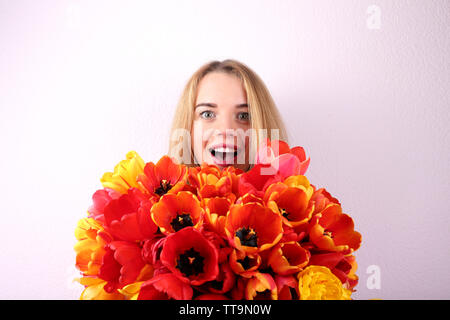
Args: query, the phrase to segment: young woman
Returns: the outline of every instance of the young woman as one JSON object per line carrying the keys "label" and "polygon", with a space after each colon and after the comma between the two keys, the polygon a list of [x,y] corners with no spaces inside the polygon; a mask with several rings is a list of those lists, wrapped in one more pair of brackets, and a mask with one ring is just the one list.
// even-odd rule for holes
{"label": "young woman", "polygon": [[170,136],[169,155],[188,166],[195,166],[203,163],[212,164],[222,167],[232,165],[245,171],[249,170],[254,163],[254,157],[259,144],[267,138],[281,140],[288,142],[286,129],[274,102],[267,88],[258,75],[247,66],[235,60],[228,59],[223,61],[213,61],[204,65],[194,73],[188,81],[183,91],[175,113]]}

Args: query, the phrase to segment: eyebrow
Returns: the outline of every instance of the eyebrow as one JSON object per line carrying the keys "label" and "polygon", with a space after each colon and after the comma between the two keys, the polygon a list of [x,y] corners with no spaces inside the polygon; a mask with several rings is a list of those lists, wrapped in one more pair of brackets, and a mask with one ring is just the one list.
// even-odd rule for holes
{"label": "eyebrow", "polygon": [[[202,106],[212,107],[213,108],[217,108],[217,104],[213,103],[201,103],[197,105],[196,104],[195,108]],[[242,103],[244,104],[240,104],[236,105],[236,108],[241,108],[248,107],[248,104],[246,103]]]}

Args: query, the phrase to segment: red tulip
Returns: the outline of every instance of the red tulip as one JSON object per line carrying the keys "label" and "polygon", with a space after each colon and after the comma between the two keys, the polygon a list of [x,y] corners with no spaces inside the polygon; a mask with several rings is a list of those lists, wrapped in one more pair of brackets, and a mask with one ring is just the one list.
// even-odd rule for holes
{"label": "red tulip", "polygon": [[106,280],[107,282],[104,288],[106,292],[111,293],[120,288],[137,280],[145,265],[141,255],[141,249],[137,244],[124,241],[113,241],[105,247],[106,252],[103,258],[99,271],[99,278]]}
{"label": "red tulip", "polygon": [[150,212],[153,202],[146,197],[139,189],[131,188],[127,194],[122,194],[119,198],[110,200],[104,209],[105,228],[115,237],[122,240],[131,241],[138,241],[150,239],[154,237],[157,231],[157,227],[150,217]]}
{"label": "red tulip", "polygon": [[138,300],[167,300],[171,299],[180,300],[188,300],[192,299],[193,294],[193,290],[191,286],[181,280],[171,273],[166,273],[164,274],[160,274],[147,281],[142,284],[139,295],[138,296]]}
{"label": "red tulip", "polygon": [[179,231],[169,235],[166,240],[160,256],[161,261],[172,273],[183,281],[197,286],[209,281],[216,279],[219,271],[218,262],[218,249],[198,231],[192,227],[187,227]]}
{"label": "red tulip", "polygon": [[309,265],[317,265],[324,266],[328,268],[340,279],[342,283],[346,285],[348,289],[352,289],[357,285],[358,281],[358,277],[355,273],[357,268],[357,264],[354,255],[345,255],[340,252],[329,252],[327,253],[322,253],[314,254],[309,261]]}
{"label": "red tulip", "polygon": [[140,184],[144,186],[145,190],[152,196],[159,197],[168,193],[176,193],[182,189],[186,183],[187,175],[187,167],[176,163],[174,159],[168,156],[164,156],[155,164],[150,162],[145,165],[143,174],[139,175],[137,179]]}
{"label": "red tulip", "polygon": [[121,193],[113,189],[108,188],[104,188],[96,191],[92,196],[93,204],[88,208],[89,217],[93,218],[98,221],[104,224],[104,210],[105,208],[111,200],[116,199],[120,197]]}
{"label": "red tulip", "polygon": [[276,275],[274,280],[277,286],[278,295],[278,299],[281,300],[298,300],[299,298],[298,287],[298,280],[292,275],[288,276],[284,276]]}

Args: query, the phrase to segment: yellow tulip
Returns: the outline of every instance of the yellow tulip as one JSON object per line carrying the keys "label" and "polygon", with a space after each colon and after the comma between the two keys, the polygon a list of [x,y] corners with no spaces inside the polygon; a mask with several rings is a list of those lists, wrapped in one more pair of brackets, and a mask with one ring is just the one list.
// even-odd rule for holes
{"label": "yellow tulip", "polygon": [[80,300],[124,300],[124,295],[117,292],[111,293],[107,293],[103,288],[108,281],[103,280],[99,278],[84,277],[75,280],[86,287],[81,294]]}
{"label": "yellow tulip", "polygon": [[83,218],[78,221],[78,224],[75,230],[75,236],[78,241],[74,247],[76,254],[76,267],[85,275],[97,275],[105,252],[104,248],[105,244],[111,241],[112,239],[108,233],[104,229],[99,222],[91,218]]}
{"label": "yellow tulip", "polygon": [[113,172],[106,172],[100,180],[103,186],[104,187],[113,189],[123,194],[127,193],[128,189],[132,187],[140,189],[142,191],[146,191],[137,181],[137,177],[142,174],[143,174],[145,163],[141,157],[134,151],[129,151],[126,156],[126,160],[122,160],[115,167]]}
{"label": "yellow tulip", "polygon": [[345,288],[339,279],[326,267],[313,265],[306,268],[298,274],[299,286],[300,300],[350,300],[352,291]]}

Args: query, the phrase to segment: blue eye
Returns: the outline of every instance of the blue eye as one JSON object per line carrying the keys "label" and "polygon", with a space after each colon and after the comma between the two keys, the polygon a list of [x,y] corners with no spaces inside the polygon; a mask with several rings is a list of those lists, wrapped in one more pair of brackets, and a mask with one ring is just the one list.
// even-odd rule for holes
{"label": "blue eye", "polygon": [[248,121],[250,117],[250,114],[247,112],[242,112],[238,114],[238,120],[244,121]]}
{"label": "blue eye", "polygon": [[214,113],[211,111],[204,111],[200,113],[200,116],[205,119],[210,119],[214,117]]}

